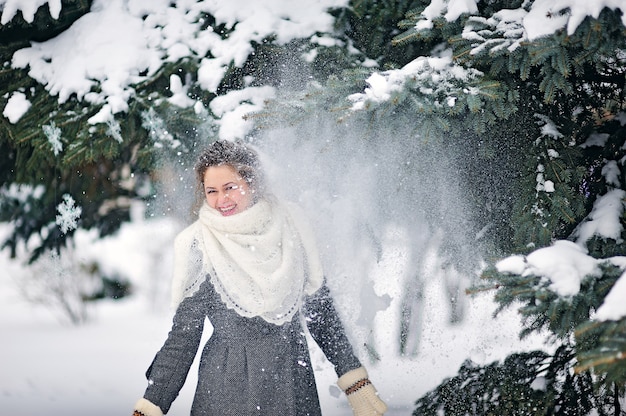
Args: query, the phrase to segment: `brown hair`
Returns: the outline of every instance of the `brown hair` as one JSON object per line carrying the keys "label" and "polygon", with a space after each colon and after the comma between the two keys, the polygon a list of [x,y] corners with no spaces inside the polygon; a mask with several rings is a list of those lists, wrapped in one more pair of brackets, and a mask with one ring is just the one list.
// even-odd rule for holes
{"label": "brown hair", "polygon": [[250,188],[256,200],[263,195],[264,189],[264,178],[257,153],[248,146],[240,142],[233,142],[225,140],[217,140],[209,145],[199,156],[194,167],[198,189],[198,196],[195,208],[199,208],[204,197],[204,188],[203,184],[205,172],[209,167],[226,165],[232,167],[246,182]]}

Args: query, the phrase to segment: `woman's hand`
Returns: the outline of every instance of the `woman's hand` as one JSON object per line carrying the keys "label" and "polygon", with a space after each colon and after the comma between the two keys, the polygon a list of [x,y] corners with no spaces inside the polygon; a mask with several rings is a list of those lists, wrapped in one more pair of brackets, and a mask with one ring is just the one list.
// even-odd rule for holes
{"label": "woman's hand", "polygon": [[375,388],[368,377],[367,371],[362,367],[350,371],[340,377],[337,383],[340,388],[344,391],[353,410],[354,416],[379,416],[384,414],[387,410],[387,405],[379,398]]}
{"label": "woman's hand", "polygon": [[144,398],[141,398],[135,405],[134,409],[133,416],[163,416],[162,410],[156,405]]}

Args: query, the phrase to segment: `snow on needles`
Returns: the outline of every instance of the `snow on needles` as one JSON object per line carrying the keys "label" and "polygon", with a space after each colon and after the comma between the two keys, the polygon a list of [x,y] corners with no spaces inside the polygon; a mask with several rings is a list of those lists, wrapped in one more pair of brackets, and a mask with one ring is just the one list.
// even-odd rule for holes
{"label": "snow on needles", "polygon": [[28,111],[32,104],[27,99],[25,94],[21,92],[14,92],[9,99],[8,102],[3,111],[3,115],[8,119],[10,123],[14,124],[18,122],[21,117]]}
{"label": "snow on needles", "polygon": [[[550,35],[561,29],[566,28],[568,34],[572,34],[588,15],[596,19],[605,7],[613,10],[620,9],[622,13],[622,22],[626,27],[626,0],[536,0],[531,2],[524,2],[523,6],[527,8],[530,3],[530,8],[527,12],[524,8],[519,8],[519,26],[523,26],[526,39],[531,40]],[[416,31],[432,29],[434,19],[442,16],[448,21],[454,21],[464,14],[472,15],[477,13],[477,6],[478,0],[432,0],[422,13],[422,19],[415,26]]]}
{"label": "snow on needles", "polygon": [[221,119],[216,122],[220,126],[219,135],[221,139],[232,140],[245,136],[252,127],[253,122],[245,118],[245,115],[262,109],[265,100],[275,97],[275,88],[268,86],[262,87],[249,87],[243,90],[239,90],[231,91],[224,95],[217,97],[211,101],[210,108],[215,115]]}
{"label": "snow on needles", "polygon": [[585,249],[576,243],[564,240],[554,242],[552,246],[536,250],[524,258],[520,256],[513,256],[496,263],[498,272],[508,272],[522,276],[533,275],[548,278],[552,283],[548,286],[551,290],[564,297],[576,295],[580,289],[580,283],[584,277],[597,275],[600,271],[598,267],[598,261],[587,254]]}
{"label": "snow on needles", "polygon": [[17,12],[20,10],[24,19],[27,23],[33,23],[36,11],[43,5],[47,4],[51,15],[54,19],[58,19],[62,7],[61,0],[0,0],[0,9],[1,13],[0,24],[4,25],[11,21]]}
{"label": "snow on needles", "polygon": [[[485,47],[516,49],[523,41],[532,40],[549,35],[565,27],[571,35],[587,16],[597,18],[604,8],[623,10],[622,22],[626,27],[626,0],[536,0],[523,4],[531,9],[502,9],[489,19],[474,17],[469,19],[463,32],[463,37],[477,42],[471,53],[476,53]],[[378,103],[390,100],[394,92],[401,90],[406,79],[413,77],[419,78],[427,71],[423,69],[431,64],[434,69],[439,66],[434,59],[440,59],[442,63],[446,58],[419,57],[402,68],[373,74],[367,80],[368,86],[363,93],[350,95],[349,99],[353,102],[352,110],[359,110],[365,108],[368,102]],[[478,13],[477,0],[432,0],[421,14],[422,19],[415,24],[415,31],[432,29],[434,19],[442,16],[448,21],[454,21],[464,14],[474,15]],[[499,33],[500,38],[488,41],[480,34],[480,30],[475,27],[477,23],[493,27],[495,32]],[[463,77],[469,74],[458,74],[463,69],[454,65],[450,59],[445,69],[452,73],[453,77]],[[453,99],[447,105],[454,105]]]}
{"label": "snow on needles", "polygon": [[[42,43],[32,43],[31,47],[16,51],[13,57],[12,66],[18,68],[29,68],[29,75],[44,85],[50,94],[58,96],[58,100],[61,104],[74,94],[81,100],[94,104],[105,104],[107,113],[112,115],[128,109],[127,103],[133,91],[130,85],[142,80],[140,73],[147,70],[148,75],[154,74],[160,66],[163,52],[156,48],[151,47],[156,37],[155,28],[146,28],[141,19],[130,14],[121,0],[106,1],[96,0],[92,7],[92,11],[81,17],[68,29],[57,37]],[[98,93],[92,91],[99,82],[102,91]],[[106,117],[98,116],[97,121],[106,121]]]}
{"label": "snow on needles", "polygon": [[[483,74],[474,68],[465,68],[453,62],[451,54],[445,53],[440,57],[425,57],[421,56],[410,62],[402,68],[372,74],[366,81],[368,85],[363,92],[350,95],[348,99],[353,102],[351,110],[356,111],[366,108],[368,103],[379,103],[391,100],[394,93],[399,93],[404,89],[404,85],[409,79],[420,80],[423,85],[419,91],[425,95],[436,96],[441,94],[448,97],[445,105],[454,106],[455,100],[459,91],[454,81],[459,80],[466,82]],[[475,89],[468,88],[461,91],[466,94],[476,94]]]}
{"label": "snow on needles", "polygon": [[[576,242],[562,240],[554,242],[552,246],[539,249],[534,251],[525,257],[518,255],[508,257],[498,262],[495,266],[499,272],[515,274],[523,276],[532,275],[543,277],[550,281],[548,288],[564,298],[576,295],[579,291],[582,280],[586,278],[593,278],[601,274],[600,265],[607,262],[623,270],[626,270],[626,256],[613,257],[606,259],[596,259],[588,255],[584,246],[587,241],[594,236],[613,239],[619,242],[622,229],[619,219],[624,211],[624,202],[626,194],[623,190],[612,190],[597,199],[591,212],[586,221],[582,223],[575,234],[578,238]],[[596,319],[601,320],[618,320],[626,317],[626,304],[623,300],[626,295],[626,272],[624,272],[605,299],[603,305],[597,310]]]}
{"label": "snow on needles", "polygon": [[577,28],[587,16],[598,18],[600,13],[604,8],[614,9],[621,9],[622,13],[622,24],[626,25],[626,0],[536,0],[527,15],[523,21],[529,41],[545,36],[549,35],[565,27],[569,35],[573,34]]}
{"label": "snow on needles", "polygon": [[[534,251],[525,257],[518,255],[508,257],[498,262],[496,266],[498,272],[516,274],[522,276],[534,275],[548,279],[549,284],[548,288],[560,296],[565,297],[570,297],[575,295],[579,292],[581,283],[585,278],[593,278],[601,275],[600,265],[607,262],[624,270],[626,266],[626,257],[622,256],[605,259],[596,259],[588,255],[586,249],[576,243],[565,240],[555,241],[552,246],[539,249]],[[623,300],[626,293],[626,272],[624,272],[613,287],[596,313],[595,319],[603,321],[608,320],[618,320],[626,317],[626,304]]]}
{"label": "snow on needles", "polygon": [[[296,2],[285,0],[269,0],[261,2],[251,2],[247,0],[214,1],[168,0],[95,0],[89,13],[81,17],[68,29],[56,37],[41,43],[33,42],[31,46],[17,51],[12,58],[13,68],[29,68],[29,75],[45,86],[49,93],[63,103],[72,95],[89,103],[104,106],[99,114],[90,119],[90,123],[109,122],[115,114],[127,111],[129,99],[134,95],[133,85],[153,75],[164,62],[174,62],[187,56],[201,59],[198,80],[202,87],[209,91],[215,91],[229,64],[242,65],[252,51],[252,42],[260,42],[274,33],[278,42],[285,43],[292,39],[332,30],[333,17],[327,13],[328,9],[347,5],[347,0],[303,0]],[[0,0],[3,23],[11,20],[19,9],[27,20],[31,19],[38,6],[48,3],[52,17],[57,18],[60,1],[30,0]],[[207,29],[201,30],[204,23],[203,13],[214,15],[217,24],[224,24],[231,33],[227,37]],[[14,115],[18,111],[8,110]]]}
{"label": "snow on needles", "polygon": [[594,206],[586,221],[582,222],[575,234],[578,237],[577,242],[581,245],[595,235],[601,236],[604,238],[610,238],[618,242],[622,242],[621,233],[623,230],[620,220],[625,208],[624,203],[626,199],[626,191],[619,189],[614,189],[601,196],[595,201]]}
{"label": "snow on needles", "polygon": [[[596,319],[601,321],[614,320],[620,320],[626,316],[626,302],[624,302],[624,296],[626,293],[626,272],[621,275],[605,298],[602,306],[597,310]],[[622,262],[622,268],[626,268],[626,262]]]}

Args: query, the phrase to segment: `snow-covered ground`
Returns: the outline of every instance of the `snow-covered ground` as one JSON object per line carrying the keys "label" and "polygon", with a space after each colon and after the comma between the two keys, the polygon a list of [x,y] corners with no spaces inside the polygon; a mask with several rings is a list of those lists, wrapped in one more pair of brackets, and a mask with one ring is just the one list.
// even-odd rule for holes
{"label": "snow-covered ground", "polygon": [[[164,294],[158,294],[146,283],[154,277],[145,260],[155,258],[152,251],[169,239],[176,227],[161,221],[146,221],[125,225],[116,237],[77,245],[76,258],[84,259],[100,255],[104,269],[126,268],[137,290],[132,296],[118,301],[98,301],[89,311],[90,319],[79,327],[66,323],[44,306],[27,302],[19,291],[18,279],[30,279],[37,269],[25,267],[9,258],[6,250],[0,253],[0,331],[3,340],[0,347],[0,415],[14,416],[59,415],[72,416],[77,415],[108,416],[116,414],[130,414],[134,402],[142,395],[145,385],[144,373],[168,333],[171,316]],[[507,353],[539,345],[538,339],[521,342],[517,339],[519,327],[517,315],[513,311],[503,314],[496,322],[490,318],[495,306],[486,296],[470,299],[466,321],[461,326],[449,327],[446,323],[446,303],[437,284],[427,289],[424,326],[420,352],[415,358],[400,358],[395,352],[396,340],[391,337],[379,345],[381,360],[375,364],[363,359],[377,388],[391,409],[388,415],[410,415],[414,400],[434,387],[445,377],[454,375],[462,362],[469,357],[480,363],[487,363],[505,357]],[[334,385],[336,378],[330,366],[314,347],[313,354],[324,415],[351,415],[347,402]],[[194,390],[196,369],[192,368],[185,387],[168,414],[176,416],[188,415]],[[388,328],[390,336],[397,326],[397,300],[393,299],[389,308],[376,316],[378,328]],[[162,237],[149,239],[141,238],[147,233]]]}

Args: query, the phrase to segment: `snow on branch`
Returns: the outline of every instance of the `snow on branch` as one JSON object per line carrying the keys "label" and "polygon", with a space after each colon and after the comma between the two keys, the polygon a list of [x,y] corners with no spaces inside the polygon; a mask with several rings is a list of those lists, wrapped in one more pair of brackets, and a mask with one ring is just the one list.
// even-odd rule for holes
{"label": "snow on branch", "polygon": [[545,278],[550,281],[549,289],[563,297],[574,296],[579,292],[582,279],[587,276],[596,276],[600,274],[599,261],[588,255],[586,249],[576,243],[565,240],[559,240],[549,247],[538,249],[526,256],[515,255],[499,261],[496,265],[497,272],[516,274],[522,276],[532,275]]}
{"label": "snow on branch", "polygon": [[534,276],[541,277],[549,290],[564,298],[571,298],[579,293],[583,279],[599,278],[602,274],[601,266],[609,264],[622,270],[622,274],[604,300],[602,305],[598,309],[594,319],[599,321],[618,320],[626,317],[626,304],[623,300],[626,293],[626,256],[617,256],[604,259],[597,259],[589,255],[583,246],[574,242],[565,240],[557,240],[552,245],[534,251],[527,256],[515,255],[502,259],[496,265],[497,272],[523,276]]}
{"label": "snow on branch", "polygon": [[[600,12],[606,8],[622,11],[622,23],[626,27],[626,1],[622,0],[536,0],[524,2],[521,8],[498,11],[491,19],[486,19],[483,23],[490,25],[495,33],[500,34],[498,44],[514,49],[522,40],[533,40],[550,35],[561,29],[566,29],[568,34],[573,34],[586,17],[599,18]],[[477,6],[478,0],[432,0],[422,13],[415,26],[415,31],[430,30],[435,19],[442,17],[451,22],[466,14],[472,16],[478,13]],[[463,35],[468,39],[478,39],[482,37],[479,32],[474,31],[475,20],[469,19],[469,26]]]}
{"label": "snow on branch", "polygon": [[76,229],[78,226],[78,220],[82,213],[82,208],[75,205],[74,199],[68,194],[63,194],[63,201],[57,207],[58,214],[56,217],[56,223],[60,228],[63,234],[66,234],[71,231]]}
{"label": "snow on branch", "polygon": [[[134,85],[149,79],[166,63],[175,62],[187,57],[199,60],[198,82],[206,91],[215,92],[229,65],[243,66],[253,49],[252,43],[259,43],[273,35],[278,43],[286,43],[295,38],[304,38],[333,30],[334,18],[328,13],[329,9],[346,6],[348,0],[276,0],[269,2],[251,2],[247,0],[231,0],[227,2],[201,1],[193,2],[178,0],[167,2],[129,2],[118,0],[94,0],[89,13],[82,16],[65,31],[54,38],[14,52],[11,64],[13,68],[28,68],[30,76],[44,86],[50,95],[57,96],[60,104],[74,96],[90,104],[102,106],[102,111],[88,121],[93,124],[105,123],[118,113],[128,111],[128,102],[135,93]],[[9,21],[18,9],[28,15],[34,6],[44,4],[46,0],[0,0],[0,8],[4,7],[2,19]],[[204,30],[206,14],[213,16],[217,25],[224,25],[229,36],[214,32],[210,26]],[[51,9],[61,4],[59,0],[48,0]]]}
{"label": "snow on branch", "polygon": [[352,110],[357,111],[366,108],[368,103],[379,103],[390,101],[394,96],[402,91],[407,83],[413,83],[420,94],[438,98],[439,101],[435,100],[435,104],[453,107],[459,94],[474,94],[478,93],[477,89],[468,88],[467,84],[472,80],[480,78],[482,72],[472,68],[465,68],[453,63],[451,56],[443,57],[419,57],[400,69],[373,73],[366,81],[368,86],[363,93],[352,94],[347,98],[353,103]]}
{"label": "snow on branch", "polygon": [[515,10],[501,10],[495,13],[492,17],[488,18],[473,16],[469,18],[463,30],[463,38],[473,43],[472,46],[471,54],[476,55],[484,51],[492,53],[505,49],[509,51],[513,51],[519,47],[526,36],[522,21],[524,17],[527,13],[522,9]]}
{"label": "snow on branch", "polygon": [[58,19],[62,8],[61,0],[0,0],[0,9],[1,11],[0,24],[4,25],[10,22],[17,13],[18,11],[21,12],[24,19],[27,23],[33,23],[35,14],[40,7],[47,4],[52,18]]}
{"label": "snow on branch", "polygon": [[[595,318],[599,321],[605,321],[612,320],[617,321],[625,317],[626,317],[626,303],[624,300],[626,293],[626,272],[624,272],[616,282],[605,298],[602,305],[598,308]],[[626,258],[621,258],[622,262],[622,270],[626,268]]]}
{"label": "snow on branch", "polygon": [[18,122],[21,118],[30,108],[32,104],[26,97],[24,93],[17,91],[12,94],[7,103],[3,111],[3,116],[7,118],[10,123],[14,124]]}
{"label": "snow on branch", "polygon": [[262,109],[266,100],[274,98],[276,94],[275,88],[268,86],[261,87],[247,87],[243,89],[231,91],[224,95],[216,97],[210,104],[210,110],[220,119],[215,123],[220,126],[220,130],[219,135],[221,139],[229,140],[242,139],[253,129],[253,121],[247,116]]}
{"label": "snow on branch", "polygon": [[623,215],[625,209],[626,191],[619,189],[612,189],[605,194],[598,197],[594,204],[593,208],[587,219],[580,224],[575,234],[577,237],[577,243],[584,243],[595,236],[605,239],[612,239],[619,243],[623,242],[621,235],[623,228],[620,221]]}

